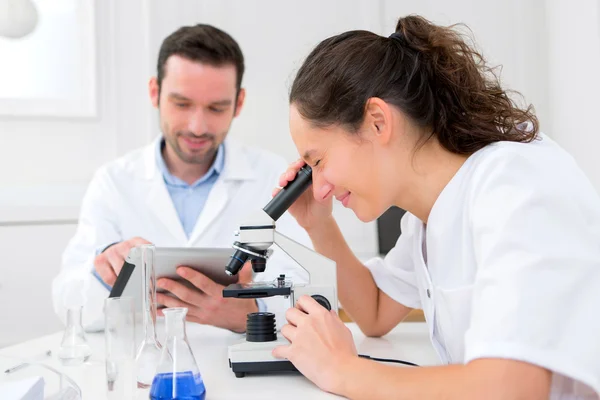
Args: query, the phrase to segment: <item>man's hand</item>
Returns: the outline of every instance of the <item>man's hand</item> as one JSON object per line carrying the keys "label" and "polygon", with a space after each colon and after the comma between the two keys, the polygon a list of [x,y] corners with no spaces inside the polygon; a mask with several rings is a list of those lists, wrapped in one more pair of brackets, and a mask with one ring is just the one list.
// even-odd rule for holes
{"label": "man's hand", "polygon": [[144,244],[151,244],[146,239],[136,237],[113,245],[97,256],[94,261],[94,265],[95,269],[98,274],[106,284],[113,286],[119,273],[123,267],[124,261],[132,247]]}
{"label": "man's hand", "polygon": [[[245,331],[247,314],[259,311],[254,299],[223,298],[222,294],[224,286],[217,284],[203,274],[188,267],[181,266],[176,270],[179,275],[193,284],[198,290],[193,289],[171,279],[164,278],[157,280],[157,287],[169,291],[178,298],[174,298],[164,293],[157,293],[157,302],[167,307],[188,307],[187,320],[193,322],[220,327],[240,333]],[[252,272],[250,263],[247,263],[242,269],[239,274],[240,283],[250,282]],[[163,314],[159,309],[159,315]]]}

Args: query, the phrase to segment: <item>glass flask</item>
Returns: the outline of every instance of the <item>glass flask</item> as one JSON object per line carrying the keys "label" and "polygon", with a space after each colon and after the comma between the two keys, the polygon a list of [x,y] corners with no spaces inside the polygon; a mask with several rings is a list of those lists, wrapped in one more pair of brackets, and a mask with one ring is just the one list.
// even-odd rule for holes
{"label": "glass flask", "polygon": [[68,308],[66,321],[67,323],[60,346],[58,353],[58,357],[63,365],[70,366],[78,365],[87,361],[91,354],[91,348],[87,342],[82,324],[82,307],[80,306]]}
{"label": "glass flask", "polygon": [[141,252],[142,266],[142,297],[143,333],[144,337],[138,349],[136,357],[136,370],[137,384],[138,388],[148,388],[152,383],[161,354],[161,347],[156,335],[156,314],[157,310],[156,293],[156,280],[154,267],[155,257],[155,245],[142,245],[136,249]]}
{"label": "glass flask", "polygon": [[150,391],[150,400],[204,400],[206,395],[206,389],[187,339],[185,327],[185,319],[188,308],[169,308],[163,310],[166,321],[166,341],[163,348],[158,369]]}
{"label": "glass flask", "polygon": [[105,321],[105,361],[107,392],[107,399],[114,400],[130,400],[134,397],[136,380],[134,364],[135,356],[135,324],[134,301],[133,297],[118,297],[114,298],[107,298],[104,303]]}

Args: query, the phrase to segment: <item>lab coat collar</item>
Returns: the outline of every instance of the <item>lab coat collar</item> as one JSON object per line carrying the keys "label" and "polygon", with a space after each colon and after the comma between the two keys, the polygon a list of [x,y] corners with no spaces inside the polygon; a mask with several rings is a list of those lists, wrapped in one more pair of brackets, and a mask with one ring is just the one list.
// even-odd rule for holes
{"label": "lab coat collar", "polygon": [[[225,162],[223,170],[219,178],[228,181],[238,181],[253,180],[257,178],[254,169],[251,165],[243,146],[230,139],[225,139]],[[144,164],[144,170],[141,176],[148,180],[154,179],[161,173],[156,161],[156,153],[155,149],[162,137],[162,134],[143,150]]]}

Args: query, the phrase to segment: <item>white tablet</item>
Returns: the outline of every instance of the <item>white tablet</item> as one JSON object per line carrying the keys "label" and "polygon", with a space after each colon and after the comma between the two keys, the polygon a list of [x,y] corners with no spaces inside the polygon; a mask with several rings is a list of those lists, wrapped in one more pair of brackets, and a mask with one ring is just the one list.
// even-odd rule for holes
{"label": "white tablet", "polygon": [[[202,273],[217,283],[225,286],[238,282],[238,276],[230,276],[226,274],[225,268],[234,250],[230,248],[186,248],[156,247],[154,265],[156,278],[170,278],[178,281],[188,286],[193,287],[190,282],[182,278],[176,273],[177,267],[186,266],[194,269]],[[137,305],[141,304],[142,291],[142,252],[140,246],[131,249],[120,273],[108,297],[133,297]]]}

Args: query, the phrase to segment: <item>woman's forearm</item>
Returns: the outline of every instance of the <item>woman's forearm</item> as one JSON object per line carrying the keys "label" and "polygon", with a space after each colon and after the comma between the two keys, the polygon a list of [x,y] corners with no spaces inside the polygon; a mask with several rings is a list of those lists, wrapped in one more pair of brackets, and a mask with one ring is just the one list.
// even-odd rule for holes
{"label": "woman's forearm", "polygon": [[379,300],[380,294],[370,272],[351,251],[340,230],[335,220],[331,217],[317,228],[308,230],[309,235],[316,251],[336,262],[337,272],[338,296],[344,309],[365,333],[375,335],[380,332],[378,314]]}
{"label": "woman's forearm", "polygon": [[477,360],[467,365],[454,365],[434,367],[414,368],[395,367],[356,357],[340,366],[337,393],[351,399],[366,399],[370,400],[385,399],[458,399],[462,400],[479,399],[493,400],[498,399],[525,399],[536,400],[547,399],[549,395],[551,375],[547,370],[537,366],[512,360],[490,359]]}

